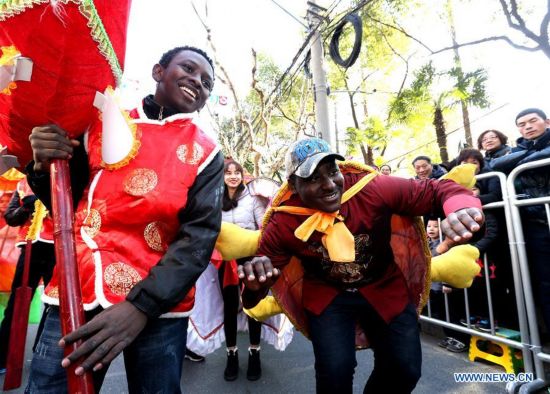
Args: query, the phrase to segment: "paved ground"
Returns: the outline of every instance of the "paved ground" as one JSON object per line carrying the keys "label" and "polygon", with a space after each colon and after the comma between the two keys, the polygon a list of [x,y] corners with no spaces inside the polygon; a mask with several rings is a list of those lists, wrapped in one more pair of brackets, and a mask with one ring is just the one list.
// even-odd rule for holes
{"label": "paved ground", "polygon": [[[233,382],[224,382],[223,373],[225,365],[225,350],[219,349],[202,363],[193,363],[186,360],[184,364],[184,374],[182,384],[183,392],[192,394],[211,393],[267,393],[271,394],[282,393],[315,393],[313,358],[311,345],[299,332],[285,352],[279,352],[268,346],[262,347],[262,359],[263,375],[259,381],[249,382],[246,378],[246,360],[247,337],[240,334],[238,340],[241,351],[241,365],[239,378]],[[468,361],[467,353],[452,353],[437,346],[438,337],[422,334],[423,350],[423,375],[414,393],[504,393],[505,383],[454,383],[453,372],[503,372],[502,368],[479,362],[472,363]],[[111,366],[101,392],[115,394],[127,393],[123,362],[120,356]],[[366,350],[357,353],[358,365],[355,376],[354,392],[361,393],[373,365],[372,352]],[[26,384],[31,355],[30,349],[37,325],[30,325],[29,330],[24,379]],[[22,388],[5,392],[11,394],[25,392]],[[388,382],[388,392],[391,392],[391,382]],[[3,376],[0,376],[0,388],[3,383]]]}

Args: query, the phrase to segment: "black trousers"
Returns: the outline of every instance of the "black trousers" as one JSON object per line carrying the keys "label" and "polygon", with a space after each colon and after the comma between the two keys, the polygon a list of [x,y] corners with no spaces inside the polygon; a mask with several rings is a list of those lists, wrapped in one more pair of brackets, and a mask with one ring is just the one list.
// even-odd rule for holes
{"label": "black trousers", "polygon": [[[234,347],[237,343],[237,316],[239,312],[240,304],[240,285],[235,285],[223,286],[224,271],[226,267],[225,261],[220,268],[219,273],[220,286],[222,287],[222,292],[224,303],[224,331],[226,339],[226,347]],[[259,345],[261,337],[261,323],[250,317],[248,317],[248,323],[250,343],[252,345]]]}

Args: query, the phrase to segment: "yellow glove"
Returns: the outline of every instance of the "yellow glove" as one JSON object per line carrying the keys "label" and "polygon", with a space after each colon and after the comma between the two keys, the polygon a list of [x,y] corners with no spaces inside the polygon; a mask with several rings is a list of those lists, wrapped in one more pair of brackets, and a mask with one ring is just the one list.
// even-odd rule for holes
{"label": "yellow glove", "polygon": [[479,273],[481,268],[476,262],[479,256],[479,250],[471,245],[460,245],[451,248],[448,252],[432,258],[431,263],[431,280],[434,281],[447,283],[456,288],[466,288],[470,287],[475,276]]}
{"label": "yellow glove", "polygon": [[466,188],[472,189],[476,182],[475,175],[476,165],[467,163],[469,164],[462,164],[454,167],[451,171],[439,178],[440,180],[445,179],[450,179],[461,185]]}
{"label": "yellow glove", "polygon": [[250,309],[243,308],[244,312],[249,316],[253,318],[258,321],[263,321],[273,316],[284,312],[273,296],[267,296],[258,303],[257,305]]}
{"label": "yellow glove", "polygon": [[216,242],[215,248],[219,251],[222,256],[223,260],[232,260],[255,255],[259,246],[260,232],[259,230],[250,230],[244,229],[234,224],[226,222],[222,222],[221,229]]}

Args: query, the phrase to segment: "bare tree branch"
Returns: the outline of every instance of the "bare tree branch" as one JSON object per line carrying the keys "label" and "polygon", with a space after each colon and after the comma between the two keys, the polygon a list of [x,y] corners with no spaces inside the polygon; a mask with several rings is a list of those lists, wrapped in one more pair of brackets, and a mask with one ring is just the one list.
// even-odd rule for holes
{"label": "bare tree branch", "polygon": [[419,39],[413,36],[407,32],[402,28],[382,21],[375,18],[369,14],[365,12],[365,16],[377,23],[395,30],[406,36],[419,44],[431,53],[433,54],[434,53],[432,49],[430,48]]}
{"label": "bare tree branch", "polygon": [[[540,43],[539,41],[540,37],[538,36],[527,27],[525,21],[521,16],[518,11],[517,4],[516,0],[510,0],[510,9],[508,9],[508,5],[505,0],[499,0],[503,11],[510,27],[523,33],[525,36],[534,41]],[[516,21],[514,23],[513,19]]]}
{"label": "bare tree branch", "polygon": [[497,41],[501,40],[506,42],[513,47],[517,49],[534,52],[543,49],[539,46],[535,47],[529,47],[522,45],[517,44],[510,39],[509,37],[505,36],[493,36],[491,37],[487,37],[482,39],[471,41],[472,42],[461,43],[443,48],[432,52],[433,55],[449,50],[467,46],[477,45],[478,44],[491,41]]}

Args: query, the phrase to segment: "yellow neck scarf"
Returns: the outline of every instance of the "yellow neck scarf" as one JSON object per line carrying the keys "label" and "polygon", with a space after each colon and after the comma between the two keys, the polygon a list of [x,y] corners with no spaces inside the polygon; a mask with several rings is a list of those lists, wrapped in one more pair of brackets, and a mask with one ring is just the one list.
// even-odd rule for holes
{"label": "yellow neck scarf", "polygon": [[[354,237],[344,223],[344,218],[340,215],[338,211],[331,213],[325,212],[303,207],[288,206],[272,207],[273,211],[279,211],[299,215],[310,215],[295,231],[294,235],[303,242],[307,241],[314,231],[318,231],[324,234],[322,238],[323,244],[328,251],[330,260],[336,262],[355,262],[355,244]],[[379,174],[376,172],[372,172],[362,178],[343,194],[341,203],[343,204],[356,194],[369,182]],[[340,222],[334,223],[337,218]]]}

